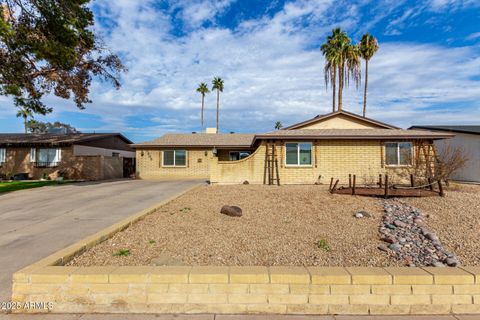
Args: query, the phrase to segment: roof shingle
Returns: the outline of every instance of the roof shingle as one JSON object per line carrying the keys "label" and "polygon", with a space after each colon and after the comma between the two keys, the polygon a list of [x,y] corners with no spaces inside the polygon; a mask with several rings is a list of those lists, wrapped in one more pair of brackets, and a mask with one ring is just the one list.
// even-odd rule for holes
{"label": "roof shingle", "polygon": [[218,134],[196,133],[194,134],[166,134],[161,137],[154,140],[133,145],[133,147],[149,147],[147,146],[156,147],[179,147],[183,146],[187,147],[251,147],[255,134]]}
{"label": "roof shingle", "polygon": [[435,130],[453,132],[463,133],[476,134],[480,134],[480,125],[416,125],[411,127],[411,129],[418,129]]}
{"label": "roof shingle", "polygon": [[71,145],[77,143],[105,138],[114,136],[118,136],[128,144],[133,143],[120,133],[81,133],[59,134],[41,133],[43,134],[29,134],[7,133],[2,133],[0,136],[0,145]]}

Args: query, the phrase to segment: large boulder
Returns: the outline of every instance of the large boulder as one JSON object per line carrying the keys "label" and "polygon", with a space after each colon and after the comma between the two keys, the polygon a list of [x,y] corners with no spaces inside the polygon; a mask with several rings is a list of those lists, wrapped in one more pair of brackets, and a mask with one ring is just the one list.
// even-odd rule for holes
{"label": "large boulder", "polygon": [[234,206],[224,205],[221,209],[220,213],[230,216],[234,217],[238,217],[242,216],[242,210],[240,207],[236,206]]}

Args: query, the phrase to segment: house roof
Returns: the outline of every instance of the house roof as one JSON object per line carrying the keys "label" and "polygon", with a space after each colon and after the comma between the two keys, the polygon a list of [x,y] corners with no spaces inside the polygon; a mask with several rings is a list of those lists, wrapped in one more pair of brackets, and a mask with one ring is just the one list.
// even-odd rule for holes
{"label": "house roof", "polygon": [[344,139],[362,139],[366,140],[385,139],[438,139],[451,138],[455,134],[434,132],[419,130],[387,129],[299,129],[295,130],[279,130],[262,134],[208,134],[204,133],[186,134],[167,134],[157,139],[150,141],[132,145],[133,148],[148,147],[246,147],[251,147],[256,141],[264,139],[334,139],[339,140]]}
{"label": "house roof", "polygon": [[380,139],[438,139],[451,138],[455,134],[434,132],[419,130],[389,129],[297,129],[295,130],[278,130],[263,134],[259,134],[255,136],[255,140],[266,139],[338,139],[336,140],[355,139],[369,140]]}
{"label": "house roof", "polygon": [[58,134],[54,134],[48,133],[38,134],[0,133],[0,145],[15,146],[38,145],[71,145],[83,142],[92,141],[105,138],[117,136],[122,139],[125,143],[129,144],[134,143],[120,133],[80,133]]}
{"label": "house roof", "polygon": [[480,135],[480,125],[415,125],[409,128],[412,129],[423,129],[428,130],[443,131],[461,133],[473,134]]}
{"label": "house roof", "polygon": [[166,134],[159,138],[147,142],[139,143],[132,145],[133,148],[144,147],[251,147],[255,134],[221,134],[193,133],[191,134]]}
{"label": "house roof", "polygon": [[291,130],[300,128],[307,125],[326,120],[330,118],[342,115],[364,122],[378,126],[382,128],[389,129],[399,129],[399,128],[376,120],[358,115],[347,111],[342,110],[340,111],[333,112],[323,115],[318,115],[312,118],[305,121],[294,124],[281,129],[284,130]]}

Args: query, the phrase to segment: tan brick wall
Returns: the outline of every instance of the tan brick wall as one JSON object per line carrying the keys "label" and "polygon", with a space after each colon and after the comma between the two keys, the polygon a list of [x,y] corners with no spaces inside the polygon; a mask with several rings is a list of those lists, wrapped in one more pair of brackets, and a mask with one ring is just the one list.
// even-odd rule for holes
{"label": "tan brick wall", "polygon": [[82,267],[38,266],[28,271],[14,274],[12,301],[20,303],[49,301],[53,304],[51,310],[25,309],[12,310],[16,312],[93,313],[257,313],[303,314],[417,314],[480,313],[479,294],[480,290],[479,271],[459,268],[416,268],[320,267],[269,267],[183,266],[157,267],[143,266],[139,267],[125,266]]}
{"label": "tan brick wall", "polygon": [[162,149],[137,149],[136,154],[136,165],[137,177],[144,179],[167,179],[200,178],[208,179],[209,175],[210,158],[213,157],[211,150],[191,149],[187,149],[187,163],[186,167],[162,167]]}
{"label": "tan brick wall", "polygon": [[[312,165],[307,167],[285,166],[285,141],[276,142],[276,152],[279,163],[279,175],[282,184],[313,184],[321,177],[320,182],[328,183],[331,177],[339,179],[341,184],[348,184],[348,174],[356,174],[358,183],[376,183],[379,174],[389,174],[391,182],[403,181],[405,177],[405,169],[384,167],[382,159],[384,154],[382,141],[368,140],[318,140],[313,142],[312,159]],[[220,161],[216,158],[212,158],[210,179],[212,183],[241,183],[245,181],[252,183],[263,183],[266,144],[264,141],[250,157],[237,161]]]}
{"label": "tan brick wall", "polygon": [[296,128],[297,129],[364,129],[381,128],[381,126],[368,122],[357,119],[344,115],[337,115],[337,116],[309,124]]}
{"label": "tan brick wall", "polygon": [[12,176],[16,173],[28,173],[31,179],[39,179],[43,177],[44,173],[48,174],[54,180],[58,175],[58,171],[65,171],[68,179],[100,180],[108,178],[121,178],[123,173],[123,164],[122,159],[109,157],[97,156],[74,156],[73,151],[73,147],[62,147],[61,161],[58,166],[51,168],[47,168],[35,167],[30,161],[30,147],[6,147],[6,162],[0,168],[0,174],[4,174],[8,176]]}

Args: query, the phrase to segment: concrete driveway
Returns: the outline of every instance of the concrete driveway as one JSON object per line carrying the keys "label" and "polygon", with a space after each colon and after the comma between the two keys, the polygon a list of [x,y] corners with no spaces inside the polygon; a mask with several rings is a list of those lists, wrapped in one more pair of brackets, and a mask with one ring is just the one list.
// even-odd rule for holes
{"label": "concrete driveway", "polygon": [[11,294],[11,279],[12,273],[112,224],[141,210],[160,202],[202,182],[203,181],[157,181],[135,180],[118,180],[103,182],[90,182],[57,186],[45,187],[0,194],[0,301],[9,301]]}

